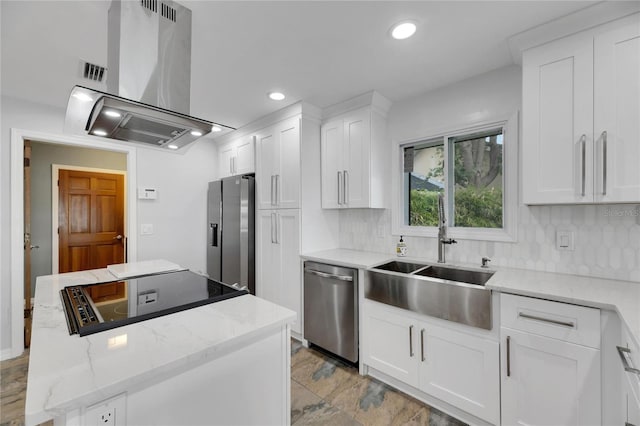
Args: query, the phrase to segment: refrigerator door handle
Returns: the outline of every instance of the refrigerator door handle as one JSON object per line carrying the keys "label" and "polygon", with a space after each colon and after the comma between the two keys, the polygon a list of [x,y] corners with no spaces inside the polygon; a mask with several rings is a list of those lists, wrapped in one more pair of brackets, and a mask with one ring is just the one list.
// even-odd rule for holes
{"label": "refrigerator door handle", "polygon": [[211,235],[211,246],[216,247],[218,246],[218,224],[216,223],[210,223]]}

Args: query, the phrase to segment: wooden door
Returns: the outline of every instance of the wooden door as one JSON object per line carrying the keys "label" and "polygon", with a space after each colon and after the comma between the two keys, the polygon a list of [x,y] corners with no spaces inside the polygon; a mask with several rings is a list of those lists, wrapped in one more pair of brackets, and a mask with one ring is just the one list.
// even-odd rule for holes
{"label": "wooden door", "polygon": [[59,170],[59,273],[102,268],[110,264],[124,263],[125,259],[124,216],[124,175],[70,170]]}
{"label": "wooden door", "polygon": [[24,297],[25,301],[24,316],[24,345],[26,349],[30,346],[31,320],[32,308],[31,305],[31,252],[32,248],[31,243],[31,204],[30,200],[31,196],[31,141],[25,141],[24,146]]}

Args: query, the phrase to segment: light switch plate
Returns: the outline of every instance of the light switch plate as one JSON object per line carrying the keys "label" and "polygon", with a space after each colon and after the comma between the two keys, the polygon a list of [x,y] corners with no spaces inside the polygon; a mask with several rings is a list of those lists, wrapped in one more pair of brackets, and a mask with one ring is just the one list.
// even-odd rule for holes
{"label": "light switch plate", "polygon": [[566,251],[574,251],[574,231],[565,231],[557,230],[556,233],[556,246],[557,250]]}
{"label": "light switch plate", "polygon": [[141,235],[152,235],[153,233],[153,224],[141,224]]}

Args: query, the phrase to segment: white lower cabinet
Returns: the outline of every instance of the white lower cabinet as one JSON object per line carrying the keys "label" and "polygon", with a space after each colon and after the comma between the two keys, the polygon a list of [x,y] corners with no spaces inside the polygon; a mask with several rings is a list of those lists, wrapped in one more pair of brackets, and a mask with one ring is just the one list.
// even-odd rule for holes
{"label": "white lower cabinet", "polygon": [[507,328],[502,328],[503,359],[502,384],[502,425],[597,425],[601,423],[600,396],[600,350]]}
{"label": "white lower cabinet", "polygon": [[297,313],[297,319],[290,330],[301,335],[301,307],[302,303],[300,249],[300,209],[295,209],[257,210],[257,219],[256,276],[256,295],[260,297],[290,309]]}
{"label": "white lower cabinet", "polygon": [[474,335],[472,329],[468,333],[459,331],[454,327],[446,327],[438,320],[374,302],[365,299],[363,313],[363,361],[366,365],[403,382],[429,395],[454,406],[492,424],[499,424],[500,417],[499,394],[499,345],[497,341]]}
{"label": "white lower cabinet", "polygon": [[502,325],[500,330],[502,350],[501,363],[501,404],[503,425],[597,425],[602,424],[600,330],[600,311],[596,309],[532,298],[502,294],[500,300]]}

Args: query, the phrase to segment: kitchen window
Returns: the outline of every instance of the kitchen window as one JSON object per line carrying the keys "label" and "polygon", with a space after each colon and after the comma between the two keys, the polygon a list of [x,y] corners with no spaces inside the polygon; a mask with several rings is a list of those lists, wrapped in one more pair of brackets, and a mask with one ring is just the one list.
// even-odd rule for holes
{"label": "kitchen window", "polygon": [[394,233],[417,236],[436,236],[438,224],[438,195],[443,194],[445,202],[445,212],[449,235],[455,238],[497,241],[515,241],[515,225],[517,205],[517,118],[447,133],[399,145],[400,167],[401,176],[398,208],[394,215]]}

